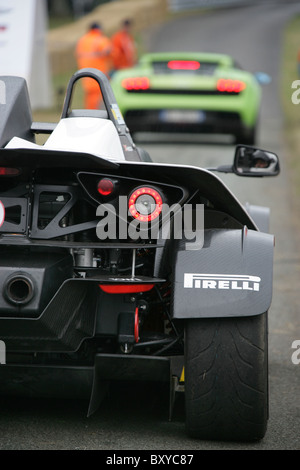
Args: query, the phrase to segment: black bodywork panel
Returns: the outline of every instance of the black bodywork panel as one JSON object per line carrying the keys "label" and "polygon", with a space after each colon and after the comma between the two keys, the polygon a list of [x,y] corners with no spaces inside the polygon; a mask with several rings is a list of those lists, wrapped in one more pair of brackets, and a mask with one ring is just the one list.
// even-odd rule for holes
{"label": "black bodywork panel", "polygon": [[[87,116],[97,119],[110,119],[114,124],[124,152],[124,161],[111,161],[89,153],[33,148],[4,148],[14,136],[34,142],[36,132],[51,133],[56,125],[52,123],[33,123],[26,85],[23,79],[15,77],[1,77],[7,92],[7,105],[0,104],[0,198],[5,216],[0,227],[0,340],[6,345],[6,363],[0,365],[0,389],[6,393],[51,396],[91,397],[88,415],[93,412],[104,395],[110,380],[151,380],[172,383],[174,376],[179,379],[184,363],[184,328],[186,319],[260,315],[269,309],[272,293],[273,236],[259,231],[258,225],[266,228],[264,211],[255,210],[259,225],[220,179],[211,172],[197,167],[153,163],[147,153],[135,146],[125,123],[116,110],[116,103],[107,78],[100,72],[88,69],[76,73],[70,81],[62,114],[64,120]],[[203,243],[199,249],[190,249],[186,241],[174,239],[173,217],[170,218],[169,237],[156,239],[147,232],[147,238],[100,240],[95,231],[101,217],[97,215],[97,207],[110,203],[119,217],[118,196],[126,197],[125,227],[134,221],[128,210],[128,201],[135,190],[147,187],[159,193],[162,201],[170,207],[176,204],[180,211],[188,204],[194,209],[200,204],[204,211]],[[74,82],[88,75],[97,80],[101,89],[106,111],[70,110]],[[114,192],[108,197],[99,193],[97,184],[103,177],[114,181]],[[6,168],[16,169],[17,173],[9,176],[5,174]],[[163,232],[163,220],[158,218],[159,235]]]}
{"label": "black bodywork panel", "polygon": [[180,246],[174,252],[174,275],[173,308],[172,313],[174,318],[205,318],[240,316],[250,316],[265,312],[269,309],[272,297],[272,279],[274,239],[272,235],[245,229],[241,230],[219,230],[205,230],[203,247],[198,250],[187,250]]}

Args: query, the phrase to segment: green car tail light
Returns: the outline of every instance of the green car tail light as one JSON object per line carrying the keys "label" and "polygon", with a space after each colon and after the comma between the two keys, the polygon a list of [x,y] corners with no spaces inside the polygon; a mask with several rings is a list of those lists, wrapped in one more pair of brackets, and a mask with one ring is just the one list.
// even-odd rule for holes
{"label": "green car tail light", "polygon": [[218,79],[216,87],[219,92],[238,93],[242,92],[246,87],[246,83],[240,80],[226,79]]}
{"label": "green car tail light", "polygon": [[122,87],[129,91],[134,90],[146,90],[150,88],[150,81],[148,77],[130,77],[122,80],[121,85],[122,83]]}
{"label": "green car tail light", "polygon": [[197,70],[200,68],[200,64],[198,61],[192,60],[170,60],[168,63],[168,68],[172,70]]}

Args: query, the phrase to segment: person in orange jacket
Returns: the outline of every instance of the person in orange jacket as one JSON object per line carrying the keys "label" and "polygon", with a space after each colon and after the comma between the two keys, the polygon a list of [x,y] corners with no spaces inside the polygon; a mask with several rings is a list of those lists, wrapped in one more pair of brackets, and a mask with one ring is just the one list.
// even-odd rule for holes
{"label": "person in orange jacket", "polygon": [[[106,37],[103,33],[101,25],[98,23],[92,23],[88,32],[79,39],[76,46],[76,55],[77,65],[79,69],[86,68],[95,68],[101,71],[108,76],[111,68],[111,63],[112,45],[110,39]],[[88,109],[99,109],[101,102],[101,92],[98,84],[93,78],[83,78],[82,83],[85,95],[84,100],[84,106]]]}
{"label": "person in orange jacket", "polygon": [[136,62],[137,57],[136,46],[134,39],[131,33],[132,22],[128,18],[122,22],[121,29],[113,35],[111,39],[113,48],[112,57],[113,69],[117,70],[125,68],[132,67]]}

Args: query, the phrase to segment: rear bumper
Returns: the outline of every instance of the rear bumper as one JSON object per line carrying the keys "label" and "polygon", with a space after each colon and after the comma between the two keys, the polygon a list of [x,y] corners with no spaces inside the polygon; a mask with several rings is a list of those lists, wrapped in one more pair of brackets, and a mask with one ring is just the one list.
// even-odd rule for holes
{"label": "rear bumper", "polygon": [[53,365],[4,364],[0,366],[0,386],[1,390],[13,395],[17,394],[30,396],[59,397],[89,398],[95,377],[101,381],[157,381],[168,382],[170,377],[171,358],[167,357],[162,357],[127,355],[109,354],[96,354],[94,360],[94,364],[89,366]]}
{"label": "rear bumper", "polygon": [[168,116],[164,110],[130,110],[124,113],[124,118],[131,132],[141,132],[145,131],[156,132],[179,132],[202,133],[216,133],[233,134],[242,132],[244,125],[239,114],[235,112],[213,111],[201,111],[193,115],[189,114],[190,110],[177,110],[178,119],[174,112],[174,117],[168,120]]}
{"label": "rear bumper", "polygon": [[1,395],[50,398],[81,399],[89,400],[88,416],[96,411],[102,400],[106,396],[109,381],[142,381],[166,383],[172,387],[172,377],[180,377],[184,362],[183,356],[162,357],[124,355],[96,354],[93,365],[84,367],[80,366],[52,365],[14,365],[10,364],[0,365],[0,385]]}
{"label": "rear bumper", "polygon": [[7,364],[5,365],[0,365],[0,387],[2,395],[31,397],[87,399],[90,397],[93,383],[94,367],[59,366]]}

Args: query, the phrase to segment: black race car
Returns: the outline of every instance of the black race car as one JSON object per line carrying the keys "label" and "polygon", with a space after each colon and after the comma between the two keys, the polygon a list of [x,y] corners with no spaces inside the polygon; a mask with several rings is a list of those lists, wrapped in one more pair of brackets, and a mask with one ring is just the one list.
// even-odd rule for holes
{"label": "black race car", "polygon": [[[170,387],[170,415],[176,393],[185,393],[186,430],[190,436],[206,439],[253,440],[262,438],[266,431],[268,412],[267,314],[272,294],[273,236],[267,232],[268,209],[241,205],[230,191],[212,171],[194,167],[153,163],[147,152],[135,146],[126,126],[106,77],[95,69],[83,69],[74,74],[69,83],[61,118],[56,124],[33,122],[26,84],[21,77],[1,77],[0,150],[0,389],[2,394],[39,396],[67,396],[90,399],[88,415],[96,411],[110,381],[138,380],[166,382]],[[278,159],[274,154],[243,145],[237,148],[233,165],[213,169],[249,176],[270,176],[279,173]],[[102,92],[104,110],[72,109],[71,104],[73,85],[84,76],[96,80]],[[50,134],[44,145],[37,145],[34,136],[38,133]]]}

